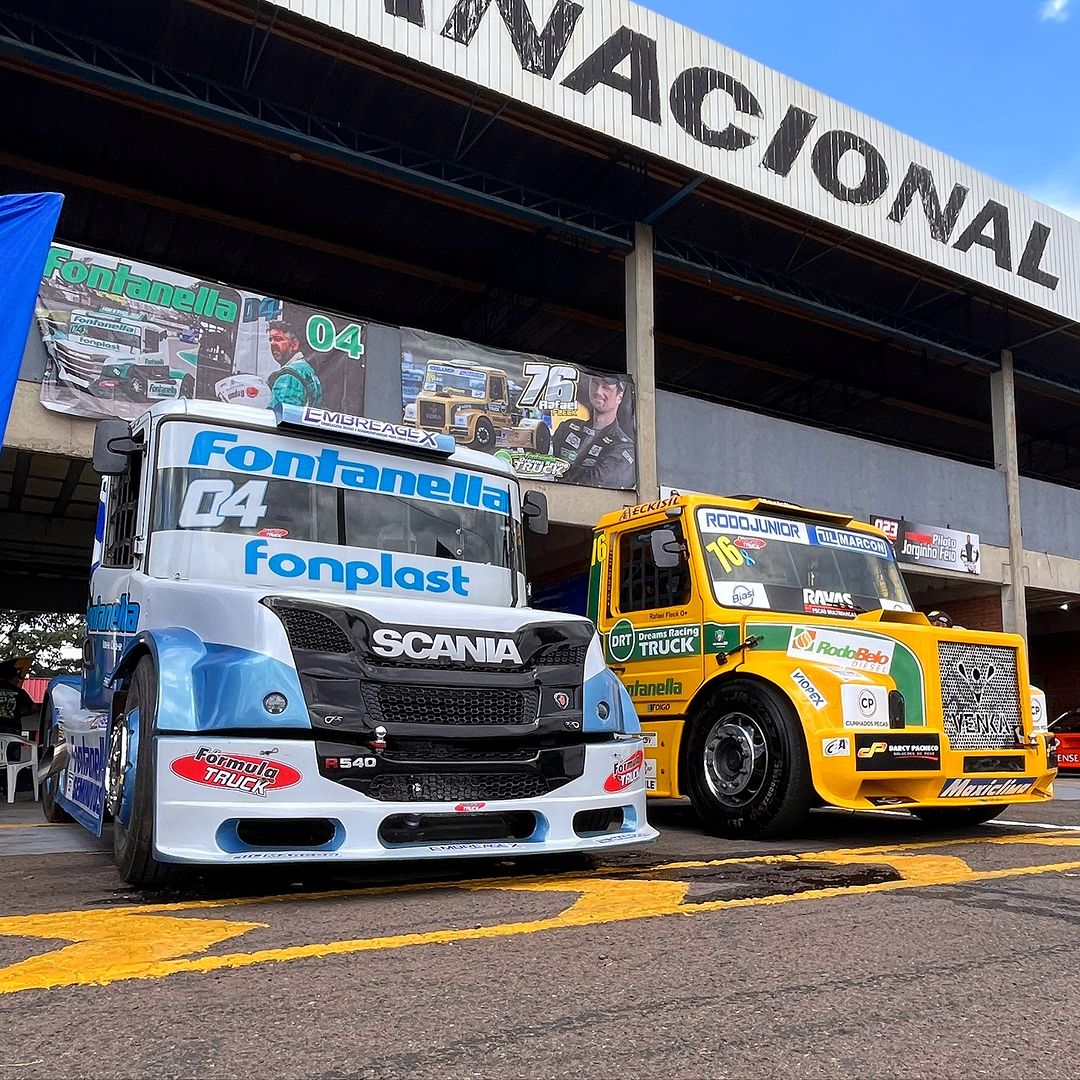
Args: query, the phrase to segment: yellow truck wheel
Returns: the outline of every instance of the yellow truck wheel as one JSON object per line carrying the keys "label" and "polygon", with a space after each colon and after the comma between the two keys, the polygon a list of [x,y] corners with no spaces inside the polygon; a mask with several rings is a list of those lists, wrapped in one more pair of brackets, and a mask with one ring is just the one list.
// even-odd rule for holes
{"label": "yellow truck wheel", "polygon": [[487,417],[482,416],[477,418],[474,426],[472,438],[469,444],[470,448],[485,452],[492,452],[496,444],[496,436],[493,424]]}
{"label": "yellow truck wheel", "polygon": [[768,685],[745,679],[736,679],[726,683],[693,722],[681,773],[685,788],[707,832],[730,838],[753,839],[776,837],[789,833],[803,821],[815,797],[809,760],[801,726],[790,702]]}
{"label": "yellow truck wheel", "polygon": [[998,816],[1007,809],[1006,805],[949,808],[939,807],[930,807],[914,810],[913,814],[927,825],[934,828],[949,829],[974,827]]}

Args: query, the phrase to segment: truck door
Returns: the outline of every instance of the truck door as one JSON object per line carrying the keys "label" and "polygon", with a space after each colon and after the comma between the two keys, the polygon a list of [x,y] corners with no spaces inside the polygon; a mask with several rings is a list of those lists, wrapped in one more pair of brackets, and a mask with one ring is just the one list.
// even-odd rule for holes
{"label": "truck door", "polygon": [[[650,779],[649,788],[663,794],[671,774],[667,759],[675,744],[673,729],[665,733],[663,721],[679,720],[702,681],[704,668],[701,599],[694,593],[682,522],[669,520],[625,529],[609,534],[610,573],[603,580],[613,582],[606,596],[600,595],[600,627],[605,633],[605,657],[624,683],[653,744],[648,756],[660,766]],[[683,548],[677,566],[658,568],[653,553],[653,533],[661,529]]]}

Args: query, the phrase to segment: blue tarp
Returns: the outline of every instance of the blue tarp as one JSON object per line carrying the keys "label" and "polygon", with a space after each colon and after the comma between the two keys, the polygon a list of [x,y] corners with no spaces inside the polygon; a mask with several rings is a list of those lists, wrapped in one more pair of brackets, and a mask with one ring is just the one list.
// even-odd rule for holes
{"label": "blue tarp", "polygon": [[54,193],[0,195],[0,443],[5,432],[26,341],[33,316],[36,297],[64,196]]}

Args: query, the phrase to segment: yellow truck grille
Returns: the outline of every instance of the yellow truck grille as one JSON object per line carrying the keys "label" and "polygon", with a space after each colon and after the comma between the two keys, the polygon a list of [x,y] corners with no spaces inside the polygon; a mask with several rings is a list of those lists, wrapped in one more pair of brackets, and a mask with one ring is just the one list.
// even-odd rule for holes
{"label": "yellow truck grille", "polygon": [[1023,730],[1016,651],[1010,647],[940,641],[938,648],[945,733],[953,750],[1000,749],[1015,746]]}

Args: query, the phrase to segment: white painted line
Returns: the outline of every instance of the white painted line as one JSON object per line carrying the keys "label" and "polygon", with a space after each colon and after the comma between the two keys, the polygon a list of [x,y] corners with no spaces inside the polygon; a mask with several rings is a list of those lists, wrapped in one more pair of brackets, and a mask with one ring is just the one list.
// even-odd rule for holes
{"label": "white painted line", "polygon": [[994,819],[984,824],[1012,827],[1018,826],[1027,828],[1071,832],[1080,832],[1080,826],[1074,825],[1058,825],[1049,823],[1045,823],[1021,821],[1011,821],[999,819]]}

